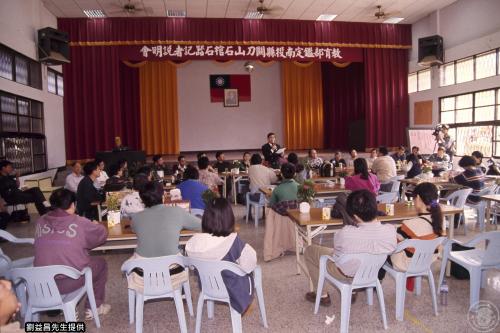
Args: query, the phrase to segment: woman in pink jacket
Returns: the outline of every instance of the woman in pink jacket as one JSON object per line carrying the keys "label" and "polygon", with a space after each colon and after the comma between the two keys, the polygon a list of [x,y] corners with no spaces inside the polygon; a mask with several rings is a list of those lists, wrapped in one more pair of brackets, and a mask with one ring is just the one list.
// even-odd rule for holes
{"label": "woman in pink jacket", "polygon": [[367,189],[368,190],[376,195],[380,188],[380,183],[376,175],[368,171],[368,167],[367,162],[364,158],[358,158],[354,160],[354,175],[346,178],[345,188],[352,191],[363,189]]}

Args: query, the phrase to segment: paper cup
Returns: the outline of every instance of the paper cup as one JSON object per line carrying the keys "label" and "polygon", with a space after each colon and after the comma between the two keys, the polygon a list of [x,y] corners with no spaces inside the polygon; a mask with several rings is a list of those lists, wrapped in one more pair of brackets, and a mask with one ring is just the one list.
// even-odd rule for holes
{"label": "paper cup", "polygon": [[331,215],[331,208],[329,207],[323,207],[322,210],[322,219],[325,220],[329,220]]}
{"label": "paper cup", "polygon": [[389,216],[393,216],[394,214],[394,204],[386,204],[385,209],[386,214]]}

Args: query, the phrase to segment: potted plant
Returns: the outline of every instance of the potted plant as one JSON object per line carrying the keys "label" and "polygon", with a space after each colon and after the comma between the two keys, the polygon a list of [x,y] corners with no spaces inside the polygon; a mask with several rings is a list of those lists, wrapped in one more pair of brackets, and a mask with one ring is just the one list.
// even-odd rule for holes
{"label": "potted plant", "polygon": [[121,219],[120,208],[120,204],[119,197],[116,195],[111,194],[107,196],[106,205],[108,211],[107,216],[108,227],[110,227],[120,223]]}
{"label": "potted plant", "polygon": [[306,214],[310,212],[310,208],[316,193],[314,189],[314,182],[311,180],[306,180],[301,184],[299,185],[297,195],[300,203],[299,207],[300,213]]}
{"label": "potted plant", "polygon": [[220,197],[219,193],[211,190],[209,188],[202,193],[202,200],[204,201],[205,205],[207,205],[213,201],[215,199]]}
{"label": "potted plant", "polygon": [[422,169],[423,178],[428,179],[433,178],[432,167],[429,165],[424,165]]}
{"label": "potted plant", "polygon": [[238,175],[240,171],[241,166],[241,162],[238,160],[234,160],[232,166],[233,164],[232,171],[231,169],[232,174]]}
{"label": "potted plant", "polygon": [[348,174],[347,170],[343,169],[337,173],[339,177],[339,182],[341,187],[345,186],[345,176],[346,178]]}

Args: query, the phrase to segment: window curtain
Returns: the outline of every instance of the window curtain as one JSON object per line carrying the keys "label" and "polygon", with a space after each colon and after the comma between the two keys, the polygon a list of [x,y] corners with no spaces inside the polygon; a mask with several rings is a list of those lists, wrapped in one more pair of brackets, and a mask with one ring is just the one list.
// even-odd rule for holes
{"label": "window curtain", "polygon": [[175,65],[168,62],[148,62],[143,66],[139,67],[140,89],[140,111],[141,145],[146,154],[179,154],[178,104],[177,97],[177,74]]}
{"label": "window curtain", "polygon": [[364,72],[363,63],[352,63],[347,66],[339,68],[339,66],[328,62],[321,63],[323,83],[323,89],[325,136],[325,148],[332,148],[346,150],[350,149],[349,134],[349,127],[351,123],[359,120],[363,120],[365,116],[364,101]]}
{"label": "window curtain", "polygon": [[406,143],[406,138],[405,132],[409,122],[408,79],[408,50],[380,49],[364,49],[365,94],[366,130],[366,147],[376,147],[380,145],[392,146],[396,146]]}
{"label": "window curtain", "polygon": [[322,149],[324,146],[323,101],[321,68],[321,64],[316,62],[308,64],[303,64],[297,65],[292,62],[282,62],[282,69],[283,108],[284,112],[284,143],[288,149],[307,149],[311,148]]}

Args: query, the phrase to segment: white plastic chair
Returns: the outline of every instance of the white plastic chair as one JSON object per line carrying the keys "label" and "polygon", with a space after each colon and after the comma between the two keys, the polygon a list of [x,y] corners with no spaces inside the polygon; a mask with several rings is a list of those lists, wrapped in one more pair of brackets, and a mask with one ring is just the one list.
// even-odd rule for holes
{"label": "white plastic chair", "polygon": [[[467,269],[470,275],[470,308],[479,301],[480,295],[480,288],[485,288],[485,270],[497,268],[500,269],[500,231],[493,231],[480,234],[468,242],[464,243],[454,240],[449,240],[446,244],[443,253],[439,281],[440,286],[444,278],[444,274],[446,269],[447,261],[450,260]],[[468,247],[473,247],[485,240],[488,244],[486,249],[475,249],[463,251],[451,251],[452,244],[455,243]]]}
{"label": "white plastic chair", "polygon": [[[482,200],[480,200],[480,201],[474,204],[475,203],[466,202],[466,206],[470,207],[471,208],[476,209],[477,217],[477,221],[480,227],[480,231],[483,232],[485,228],[485,219],[486,205],[486,201]],[[496,185],[494,185],[489,187],[485,187],[484,189],[479,192],[470,194],[471,196],[480,197],[480,196],[494,194],[496,190]]]}
{"label": "white plastic chair", "polygon": [[[143,329],[143,319],[144,303],[149,300],[167,298],[173,298],[175,303],[181,332],[186,333],[187,329],[183,303],[181,292],[181,287],[174,289],[172,288],[169,266],[176,264],[185,268],[186,257],[174,255],[161,257],[134,259],[128,260],[122,265],[121,269],[128,277],[136,267],[143,270],[144,286],[143,292],[141,293],[133,289],[128,289],[129,307],[129,323],[133,324],[135,319],[136,333],[141,333]],[[190,316],[194,315],[193,310],[189,279],[182,284]]]}
{"label": "white plastic chair", "polygon": [[421,295],[421,281],[423,276],[427,276],[433,304],[434,314],[438,315],[436,295],[436,289],[433,275],[431,267],[436,248],[443,243],[446,239],[445,237],[440,237],[433,240],[428,240],[408,239],[398,244],[394,253],[401,252],[408,248],[414,248],[414,253],[407,270],[404,272],[397,270],[387,263],[384,264],[383,269],[396,281],[396,319],[403,322],[404,316],[404,308],[406,289],[406,280],[410,277],[416,277],[415,290],[416,295]]}
{"label": "white plastic chair", "polygon": [[250,195],[255,193],[247,192],[246,195],[246,223],[248,223],[251,210],[251,207],[255,208],[254,209],[254,214],[255,228],[259,227],[258,226],[259,219],[260,213],[260,208],[262,208],[264,213],[265,205],[265,198],[264,194],[260,193],[260,198],[259,202],[251,201],[250,199]]}
{"label": "white plastic chair", "polygon": [[[327,280],[340,290],[341,296],[341,322],[340,333],[348,333],[352,291],[356,289],[362,289],[366,288],[367,297],[369,306],[373,304],[373,287],[376,287],[381,312],[384,329],[387,329],[387,323],[384,298],[382,287],[378,278],[378,272],[386,260],[387,255],[383,254],[371,254],[364,253],[360,254],[348,254],[337,257],[322,255],[320,259],[318,286],[316,293],[316,300],[313,314],[317,314],[324,284],[325,279]],[[339,280],[329,274],[326,268],[328,260],[337,263],[342,263],[354,260],[360,263],[357,271],[350,284]]]}
{"label": "white plastic chair", "polygon": [[[463,211],[467,198],[473,191],[471,188],[463,188],[465,189],[458,190],[451,193],[445,197],[441,198],[441,200],[462,210],[462,211],[459,215],[459,225],[463,218],[464,232],[467,236],[467,229],[465,216]],[[449,228],[453,227],[454,220],[454,216],[449,216],[448,218]]]}
{"label": "white plastic chair", "polygon": [[[54,310],[62,310],[66,321],[76,321],[76,306],[85,294],[87,295],[94,318],[96,326],[100,329],[100,322],[94,295],[92,279],[92,271],[90,267],[84,268],[81,272],[72,267],[60,265],[54,265],[41,267],[21,268],[13,269],[11,275],[15,285],[19,283],[24,284],[26,288],[28,298],[25,318],[25,322],[39,321],[39,312]],[[60,294],[59,290],[55,282],[55,277],[59,275],[63,275],[72,279],[78,279],[84,275],[85,282],[84,286],[68,294]]]}
{"label": "white plastic chair", "polygon": [[394,203],[397,201],[398,197],[398,192],[381,192],[377,195],[376,199],[377,203],[385,204],[389,204]]}
{"label": "white plastic chair", "polygon": [[[240,276],[248,275],[237,265],[233,263],[225,261],[210,261],[192,258],[188,258],[189,265],[196,269],[201,283],[201,290],[199,296],[197,305],[196,326],[195,332],[199,333],[201,329],[201,322],[204,302],[207,301],[207,305],[208,319],[213,318],[214,314],[214,301],[223,302],[228,304],[230,309],[233,332],[242,332],[241,314],[231,307],[229,295],[221,275],[222,271],[228,271]],[[258,301],[262,323],[265,328],[268,328],[262,285],[262,274],[260,266],[257,266],[253,272],[254,287]]]}
{"label": "white plastic chair", "polygon": [[[10,278],[10,271],[15,268],[32,267],[33,263],[34,257],[28,257],[15,260],[11,260],[0,248],[0,276],[3,276],[8,279]],[[0,237],[12,243],[21,244],[34,244],[34,238],[18,238],[6,231],[0,229]]]}

